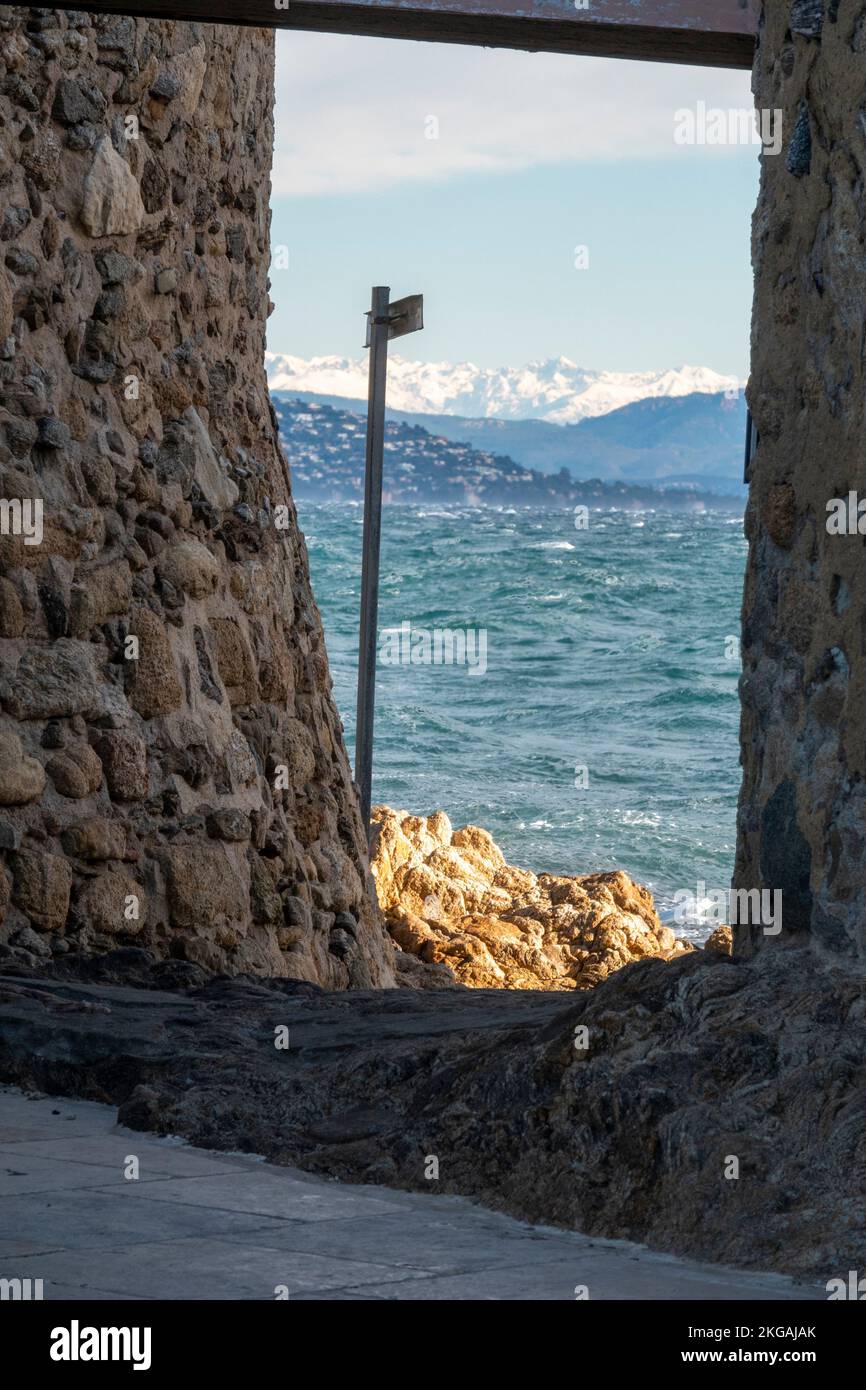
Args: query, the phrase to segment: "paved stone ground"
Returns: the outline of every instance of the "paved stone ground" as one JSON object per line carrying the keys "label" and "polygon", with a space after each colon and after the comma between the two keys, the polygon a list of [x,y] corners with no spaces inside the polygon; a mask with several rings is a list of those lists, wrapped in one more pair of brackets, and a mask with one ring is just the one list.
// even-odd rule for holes
{"label": "paved stone ground", "polygon": [[[627,1242],[599,1240],[519,1222],[452,1196],[422,1195],[328,1181],[244,1155],[217,1154],[118,1127],[113,1106],[28,1095],[4,1086],[0,1090],[0,1278],[43,1278],[45,1299],[272,1299],[281,1285],[293,1300],[573,1300],[576,1286],[585,1285],[591,1299],[673,1300],[823,1299],[823,1288],[797,1286],[783,1276],[745,1273],[657,1254]],[[139,1163],[138,1181],[123,1176],[132,1155]]]}

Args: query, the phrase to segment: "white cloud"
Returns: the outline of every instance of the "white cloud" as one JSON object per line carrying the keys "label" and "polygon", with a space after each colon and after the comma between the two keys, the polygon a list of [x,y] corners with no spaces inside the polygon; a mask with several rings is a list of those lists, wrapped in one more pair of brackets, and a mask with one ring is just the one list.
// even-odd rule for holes
{"label": "white cloud", "polygon": [[[522,170],[541,164],[637,158],[691,158],[696,149],[674,144],[675,112],[701,101],[720,108],[751,108],[749,73],[516,51],[281,31],[277,38],[277,87],[274,195],[353,194],[390,184],[444,179],[456,174]],[[730,145],[698,148],[701,156],[730,154]],[[428,117],[438,119],[439,139],[425,138]]]}

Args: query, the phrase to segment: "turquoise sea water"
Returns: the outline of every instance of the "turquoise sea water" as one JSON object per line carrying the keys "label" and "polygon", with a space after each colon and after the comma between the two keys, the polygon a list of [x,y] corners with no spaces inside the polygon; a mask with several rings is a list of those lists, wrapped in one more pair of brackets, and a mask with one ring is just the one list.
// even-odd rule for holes
{"label": "turquoise sea water", "polygon": [[[471,822],[488,828],[511,862],[542,872],[577,873],[620,867],[652,889],[661,915],[671,921],[675,891],[728,887],[733,864],[738,767],[737,637],[746,546],[740,517],[724,512],[592,512],[588,530],[577,531],[572,512],[391,506],[384,511],[379,629],[462,628],[487,631],[487,671],[473,676],[465,666],[380,664],[378,673],[373,798],[419,814],[445,808],[455,825]],[[298,505],[309,549],[314,588],[324,620],[336,698],[353,758],[362,516],[359,506]],[[708,929],[696,922],[677,929],[702,938]]]}

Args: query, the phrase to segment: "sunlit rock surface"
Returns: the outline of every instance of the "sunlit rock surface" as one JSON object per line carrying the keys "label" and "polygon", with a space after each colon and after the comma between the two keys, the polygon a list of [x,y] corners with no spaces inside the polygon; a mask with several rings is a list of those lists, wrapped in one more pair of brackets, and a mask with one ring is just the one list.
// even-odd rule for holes
{"label": "sunlit rock surface", "polygon": [[404,953],[430,965],[447,966],[456,982],[474,988],[563,990],[588,989],[630,962],[649,957],[669,958],[692,949],[659,921],[650,893],[621,871],[569,877],[535,873],[509,865],[488,832],[472,825],[455,830],[443,811],[423,818],[381,806],[372,811],[376,828],[372,864],[377,893],[391,934]]}

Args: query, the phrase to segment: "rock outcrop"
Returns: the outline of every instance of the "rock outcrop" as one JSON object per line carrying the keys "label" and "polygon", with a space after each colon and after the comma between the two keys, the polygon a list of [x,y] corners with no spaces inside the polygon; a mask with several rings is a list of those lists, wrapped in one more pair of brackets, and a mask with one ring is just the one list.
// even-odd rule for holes
{"label": "rock outcrop", "polygon": [[299,977],[333,988],[393,985],[393,946],[380,924],[317,611],[264,376],[273,87],[273,33],[70,11],[0,8],[0,920],[0,938],[36,954],[134,944],[223,971]]}
{"label": "rock outcrop", "polygon": [[402,952],[441,969],[430,983],[448,983],[441,966],[447,967],[456,982],[470,987],[533,990],[589,989],[631,961],[652,957],[672,958],[692,949],[658,920],[651,894],[621,871],[569,877],[541,874],[510,866],[488,832],[472,825],[454,831],[448,816],[441,811],[424,818],[382,806],[373,809],[374,833],[372,868],[378,896],[389,930]]}
{"label": "rock outcrop", "polygon": [[717,926],[704,944],[704,949],[712,953],[728,956],[733,956],[733,930],[728,924]]}

